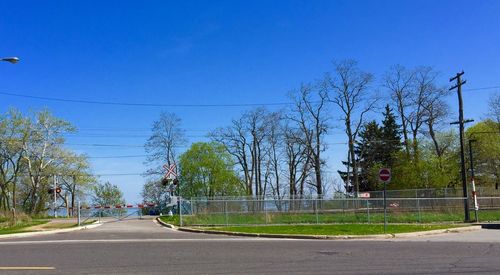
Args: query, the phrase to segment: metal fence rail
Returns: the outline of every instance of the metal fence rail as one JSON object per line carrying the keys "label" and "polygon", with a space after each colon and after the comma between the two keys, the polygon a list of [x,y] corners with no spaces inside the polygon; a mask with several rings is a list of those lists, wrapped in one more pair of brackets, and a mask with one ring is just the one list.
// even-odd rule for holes
{"label": "metal fence rail", "polygon": [[[463,193],[463,189],[460,187],[455,188],[437,188],[415,189],[393,190],[387,190],[387,197],[390,198],[453,198],[462,197]],[[500,197],[500,190],[493,187],[478,186],[476,189],[476,194],[481,197]],[[230,197],[224,196],[226,197],[211,197],[210,200],[252,200],[257,198],[253,196],[238,196]],[[323,199],[330,199],[353,198],[343,193],[335,193],[327,195],[323,195]],[[383,191],[369,191],[360,193],[369,193],[371,198],[383,198]],[[310,195],[299,197],[285,197],[284,200],[291,199],[313,199],[317,198],[315,194],[310,194]],[[268,195],[269,196],[261,197],[258,199],[272,200],[276,200],[278,199]],[[202,201],[208,199],[204,197],[197,197],[190,199],[197,201],[201,200]]]}

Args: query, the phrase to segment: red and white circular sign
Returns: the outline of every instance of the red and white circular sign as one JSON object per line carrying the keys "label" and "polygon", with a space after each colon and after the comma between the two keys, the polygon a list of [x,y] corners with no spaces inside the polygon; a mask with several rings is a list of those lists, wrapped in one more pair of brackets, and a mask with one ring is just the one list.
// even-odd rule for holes
{"label": "red and white circular sign", "polygon": [[390,169],[386,168],[383,168],[379,170],[379,179],[383,182],[389,182],[391,179],[391,173]]}

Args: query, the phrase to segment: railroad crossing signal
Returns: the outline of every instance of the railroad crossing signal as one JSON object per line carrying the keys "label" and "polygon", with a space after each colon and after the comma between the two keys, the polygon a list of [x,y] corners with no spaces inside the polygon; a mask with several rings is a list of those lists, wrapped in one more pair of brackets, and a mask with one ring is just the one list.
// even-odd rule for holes
{"label": "railroad crossing signal", "polygon": [[172,191],[178,185],[179,181],[177,178],[177,175],[175,171],[176,167],[176,163],[169,165],[171,166],[163,165],[163,166],[167,171],[161,182],[162,185],[165,186],[169,185],[170,182],[172,182],[172,185],[170,185],[170,190]]}
{"label": "railroad crossing signal", "polygon": [[166,165],[163,165],[163,168],[168,171],[165,174],[164,178],[167,179],[172,177],[175,178],[177,177],[176,171],[175,173],[176,166],[175,164],[171,164],[170,167]]}
{"label": "railroad crossing signal", "polygon": [[54,194],[54,190],[56,194],[60,194],[62,190],[60,187],[56,187],[55,189],[53,188],[49,188],[48,190],[48,194]]}
{"label": "railroad crossing signal", "polygon": [[49,188],[49,190],[47,190],[49,194],[54,194],[54,189],[56,192],[56,194],[61,194],[61,190],[62,191],[61,187],[56,187],[55,189],[53,188]]}
{"label": "railroad crossing signal", "polygon": [[164,177],[161,181],[162,186],[167,186],[169,182],[169,179],[165,178]]}

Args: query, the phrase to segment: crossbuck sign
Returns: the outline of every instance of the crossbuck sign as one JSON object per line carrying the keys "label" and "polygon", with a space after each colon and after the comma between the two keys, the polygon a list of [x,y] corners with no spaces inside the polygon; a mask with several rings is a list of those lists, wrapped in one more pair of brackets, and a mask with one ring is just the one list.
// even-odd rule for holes
{"label": "crossbuck sign", "polygon": [[163,165],[163,166],[167,172],[165,174],[164,178],[167,179],[172,178],[176,178],[177,176],[176,172],[175,171],[176,166],[175,164],[171,164],[170,167],[166,165]]}

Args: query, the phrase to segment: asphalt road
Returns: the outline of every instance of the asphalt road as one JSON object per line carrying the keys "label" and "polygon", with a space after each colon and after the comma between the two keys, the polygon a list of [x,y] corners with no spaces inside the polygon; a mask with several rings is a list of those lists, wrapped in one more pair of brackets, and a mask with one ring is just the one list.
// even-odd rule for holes
{"label": "asphalt road", "polygon": [[[290,273],[313,274],[448,274],[455,273],[500,274],[500,230],[484,230],[462,233],[451,233],[442,235],[391,240],[300,240],[233,237],[179,232],[162,227],[151,220],[129,220],[120,222],[111,222],[93,229],[35,237],[0,240],[0,274],[166,274],[281,274]],[[39,268],[32,271],[26,268]]]}

